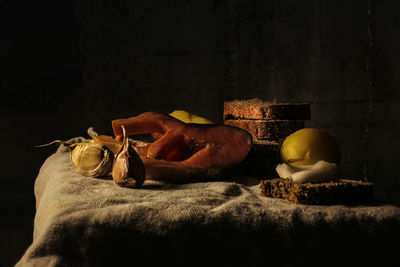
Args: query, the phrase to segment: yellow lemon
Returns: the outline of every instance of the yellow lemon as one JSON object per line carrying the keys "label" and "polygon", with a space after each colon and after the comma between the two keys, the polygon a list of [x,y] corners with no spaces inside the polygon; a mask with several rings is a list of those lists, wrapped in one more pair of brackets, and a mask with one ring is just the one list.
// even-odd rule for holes
{"label": "yellow lemon", "polygon": [[304,128],[293,133],[287,137],[282,144],[280,153],[282,161],[283,161],[293,166],[304,166],[313,164],[321,160],[338,164],[340,160],[340,148],[334,137],[327,132],[320,129],[312,128]]}
{"label": "yellow lemon", "polygon": [[213,124],[215,123],[203,117],[193,114],[190,113],[184,110],[176,110],[169,114],[169,115],[186,123],[208,124]]}

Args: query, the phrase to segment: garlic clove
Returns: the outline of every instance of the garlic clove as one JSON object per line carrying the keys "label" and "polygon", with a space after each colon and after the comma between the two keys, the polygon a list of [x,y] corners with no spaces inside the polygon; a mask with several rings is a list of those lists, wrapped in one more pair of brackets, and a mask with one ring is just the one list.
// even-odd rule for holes
{"label": "garlic clove", "polygon": [[142,185],[145,179],[145,168],[143,163],[140,157],[136,151],[129,145],[129,141],[124,127],[122,125],[123,133],[123,144],[120,150],[114,159],[112,170],[112,177],[116,184],[122,187],[138,187]]}

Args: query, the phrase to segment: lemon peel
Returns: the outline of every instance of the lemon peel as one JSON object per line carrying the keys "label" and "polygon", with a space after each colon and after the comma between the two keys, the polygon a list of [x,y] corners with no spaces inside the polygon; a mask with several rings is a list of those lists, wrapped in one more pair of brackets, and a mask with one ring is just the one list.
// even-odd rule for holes
{"label": "lemon peel", "polygon": [[286,137],[282,144],[280,152],[282,161],[293,166],[302,166],[311,165],[321,160],[332,163],[339,164],[340,160],[340,148],[334,137],[327,132],[323,130],[315,128],[303,128]]}
{"label": "lemon peel", "polygon": [[312,182],[310,183],[319,182],[333,180],[337,179],[336,172],[337,174],[337,165],[334,163],[329,163],[325,161],[321,160],[314,164],[301,167],[297,167],[291,166],[285,163],[279,164],[277,165],[276,170],[278,174],[281,178],[290,178],[294,181],[298,183],[305,183]]}
{"label": "lemon peel", "polygon": [[186,123],[208,124],[213,124],[215,123],[205,118],[188,112],[189,111],[183,110],[175,110],[169,114],[171,116]]}

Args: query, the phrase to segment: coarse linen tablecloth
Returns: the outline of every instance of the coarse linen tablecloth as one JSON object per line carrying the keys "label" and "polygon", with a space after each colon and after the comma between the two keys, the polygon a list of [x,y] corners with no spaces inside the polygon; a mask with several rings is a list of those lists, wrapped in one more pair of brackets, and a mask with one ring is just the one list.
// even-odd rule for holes
{"label": "coarse linen tablecloth", "polygon": [[154,266],[158,265],[183,266],[257,266],[261,265],[280,266],[352,266],[361,264],[373,266],[382,263],[386,266],[399,264],[398,244],[400,240],[400,208],[394,205],[377,201],[371,204],[359,206],[334,205],[330,206],[300,205],[281,199],[268,198],[261,195],[259,185],[241,177],[235,177],[230,180],[179,184],[151,181],[146,181],[142,188],[132,189],[118,187],[110,177],[102,178],[92,178],[79,175],[70,163],[67,148],[61,146],[43,163],[35,183],[36,211],[34,223],[33,241],[16,266]]}

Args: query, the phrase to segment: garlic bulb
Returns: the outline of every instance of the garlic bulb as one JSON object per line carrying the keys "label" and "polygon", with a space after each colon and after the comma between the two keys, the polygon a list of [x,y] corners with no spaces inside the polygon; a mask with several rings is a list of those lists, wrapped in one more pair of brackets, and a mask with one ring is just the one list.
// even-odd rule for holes
{"label": "garlic bulb", "polygon": [[75,143],[67,146],[70,152],[70,159],[72,164],[79,173],[85,176],[96,177],[100,177],[108,175],[112,171],[113,158],[113,154],[107,147],[102,144],[95,142],[92,140],[88,142],[79,143]]}

